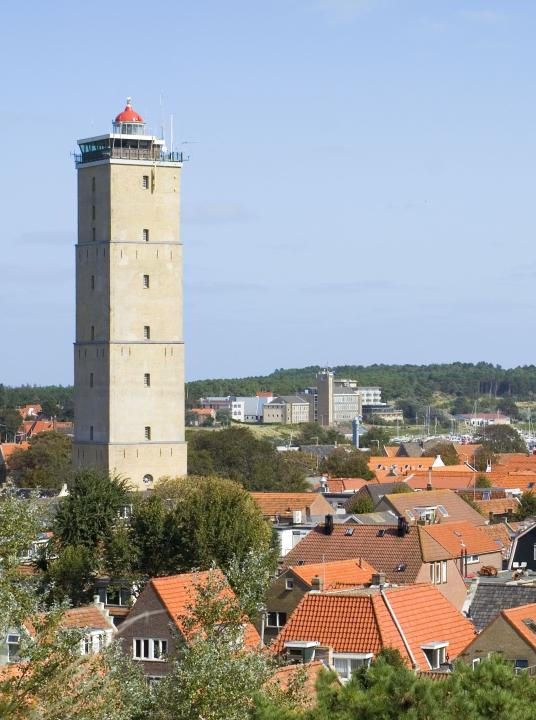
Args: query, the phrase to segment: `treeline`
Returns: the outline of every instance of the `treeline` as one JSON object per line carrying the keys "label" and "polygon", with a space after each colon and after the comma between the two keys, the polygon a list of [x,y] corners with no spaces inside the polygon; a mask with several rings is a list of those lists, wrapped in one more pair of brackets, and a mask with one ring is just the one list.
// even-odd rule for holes
{"label": "treeline", "polygon": [[[528,400],[536,398],[536,366],[532,365],[506,369],[490,363],[481,362],[476,364],[464,363],[421,365],[384,365],[380,364],[367,366],[355,365],[337,366],[333,368],[337,377],[357,379],[362,386],[382,386],[384,400],[394,400],[402,398],[414,398],[424,401],[430,401],[434,392],[474,399],[486,394],[496,398],[509,396],[519,400]],[[268,375],[229,379],[214,379],[194,381],[188,384],[188,401],[192,403],[205,395],[251,395],[261,390],[271,390],[276,394],[291,394],[301,389],[315,384],[315,377],[321,366],[312,366],[300,369],[279,369]]]}
{"label": "treeline", "polygon": [[[430,402],[435,391],[472,400],[486,395],[491,398],[511,397],[516,400],[536,400],[536,366],[530,365],[507,369],[488,362],[420,365],[345,365],[332,368],[338,377],[357,379],[362,386],[377,385],[382,386],[383,400],[413,399],[426,403]],[[203,396],[248,396],[262,390],[270,390],[277,394],[292,394],[314,384],[321,366],[310,366],[305,368],[277,369],[272,374],[239,378],[229,378],[198,380],[187,383],[187,404],[192,407]],[[38,401],[46,413],[62,419],[72,419],[73,386],[32,386],[10,387],[0,384],[0,407],[12,407]]]}

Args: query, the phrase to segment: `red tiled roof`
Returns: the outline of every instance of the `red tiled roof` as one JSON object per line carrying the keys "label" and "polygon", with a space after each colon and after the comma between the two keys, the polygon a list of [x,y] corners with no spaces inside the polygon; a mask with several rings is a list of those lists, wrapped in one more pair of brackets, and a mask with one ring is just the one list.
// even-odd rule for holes
{"label": "red tiled roof", "polygon": [[466,550],[468,554],[482,554],[496,552],[500,551],[497,545],[486,533],[481,531],[481,529],[466,521],[461,522],[443,523],[424,526],[423,530],[455,557],[461,556],[463,550]]}
{"label": "red tiled roof", "polygon": [[477,451],[482,447],[480,444],[463,444],[453,443],[454,448],[459,458],[460,462],[467,462],[471,465],[474,461],[474,456]]}
{"label": "red tiled roof", "polygon": [[496,498],[488,500],[474,500],[475,504],[480,508],[484,515],[489,515],[490,512],[494,514],[506,514],[510,511],[515,513],[519,507],[519,503],[517,499],[513,497],[508,498]]}
{"label": "red tiled roof", "polygon": [[[160,600],[170,617],[182,634],[187,635],[182,620],[189,615],[191,606],[195,604],[196,592],[196,586],[206,583],[209,579],[211,573],[215,573],[215,578],[219,580],[223,578],[221,571],[205,571],[195,573],[195,572],[157,578],[153,578],[150,582]],[[244,644],[249,647],[258,647],[260,642],[259,636],[252,624],[247,622],[244,637]],[[225,591],[231,597],[235,595],[232,590],[228,585]]]}
{"label": "red tiled roof", "polygon": [[446,516],[440,515],[441,522],[445,523],[466,520],[475,525],[482,525],[486,523],[486,519],[459,496],[449,489],[425,491],[418,493],[402,493],[385,495],[381,503],[386,502],[400,515],[411,521],[408,511],[415,515],[415,509],[419,507],[432,506],[442,506],[448,511]]}
{"label": "red tiled roof", "polygon": [[357,491],[370,482],[361,478],[336,478],[327,480],[327,488],[330,493],[356,492]]}
{"label": "red tiled roof", "polygon": [[371,582],[371,575],[377,571],[367,561],[350,559],[351,560],[345,560],[298,566],[293,566],[289,569],[304,582],[311,586],[313,577],[317,576],[322,579],[324,590],[339,588],[343,586],[354,586],[363,585]]}
{"label": "red tiled roof", "polygon": [[[300,565],[363,558],[380,572],[385,573],[388,582],[397,584],[414,583],[424,561],[451,559],[451,555],[428,535],[423,534],[424,540],[421,545],[421,526],[410,526],[408,535],[398,536],[397,526],[345,525],[334,525],[332,534],[324,534],[324,526],[317,526],[292,549],[283,559],[283,568]],[[349,530],[353,531],[351,535],[346,535]]]}
{"label": "red tiled roof", "polygon": [[24,442],[20,443],[4,443],[0,444],[0,453],[2,456],[4,463],[8,464],[7,463],[12,454],[18,450],[26,450],[29,446],[29,442]]}
{"label": "red tiled roof", "polygon": [[[394,621],[386,601],[379,590],[365,590],[348,593],[310,593],[306,594],[273,644],[273,652],[283,652],[287,641],[317,641],[322,646],[331,647],[335,653],[378,653],[384,646],[398,649],[409,664],[410,656]],[[413,653],[418,669],[427,670],[429,666],[421,646],[433,642],[448,642],[447,650],[450,660],[454,660],[474,637],[474,627],[433,585],[417,585],[385,589],[384,593]]]}
{"label": "red tiled roof", "polygon": [[320,493],[310,492],[295,493],[273,492],[251,492],[250,494],[260,508],[263,515],[268,517],[272,517],[276,515],[288,515],[295,511],[308,509],[314,504],[315,514],[320,515],[333,512],[333,508],[329,503]]}
{"label": "red tiled roof", "polygon": [[419,457],[415,458],[409,457],[398,457],[370,456],[368,463],[369,468],[372,472],[383,471],[388,471],[393,470],[399,474],[408,474],[416,470],[422,469],[427,470],[435,461],[437,457]]}
{"label": "red tiled roof", "polygon": [[60,626],[64,628],[78,628],[83,629],[88,628],[101,629],[105,630],[114,627],[112,622],[97,606],[92,605],[88,606],[84,606],[67,610],[60,620]]}
{"label": "red tiled roof", "polygon": [[[501,610],[501,615],[514,629],[531,647],[536,652],[536,603],[532,603],[514,608]],[[527,621],[535,627],[535,632],[524,622]]]}
{"label": "red tiled roof", "polygon": [[417,489],[426,490],[430,482],[433,489],[448,489],[455,490],[459,489],[472,488],[475,474],[468,468],[466,468],[467,472],[450,471],[445,468],[440,468],[431,472],[427,471],[416,471],[407,477],[407,485],[413,489]]}
{"label": "red tiled roof", "polygon": [[313,661],[313,662],[297,665],[295,664],[282,666],[277,669],[271,678],[267,681],[266,685],[277,685],[283,691],[289,690],[293,682],[297,679],[302,677],[302,673],[306,674],[304,685],[299,685],[301,693],[305,696],[302,705],[306,707],[312,707],[316,702],[316,684],[320,671],[326,667],[322,661]]}
{"label": "red tiled roof", "polygon": [[484,533],[495,543],[497,547],[504,555],[508,555],[511,544],[511,539],[507,528],[504,523],[495,523],[487,525],[479,526],[479,530]]}

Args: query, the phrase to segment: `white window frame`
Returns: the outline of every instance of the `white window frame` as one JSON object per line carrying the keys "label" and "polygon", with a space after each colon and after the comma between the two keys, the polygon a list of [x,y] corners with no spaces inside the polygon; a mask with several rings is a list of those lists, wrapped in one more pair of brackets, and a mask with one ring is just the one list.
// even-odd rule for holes
{"label": "white window frame", "polygon": [[[266,619],[267,627],[280,629],[285,626],[288,619],[287,613],[282,611],[268,611],[266,615]],[[269,620],[271,614],[276,616],[276,624],[271,624]],[[285,619],[283,623],[280,622],[280,616],[285,615]]]}
{"label": "white window frame", "polygon": [[292,590],[294,587],[294,580],[291,578],[286,578],[285,583],[285,589],[288,590]]}
{"label": "white window frame", "polygon": [[481,662],[481,658],[474,658],[472,661],[472,669],[474,670],[478,664],[479,665]]}
{"label": "white window frame", "polygon": [[[20,649],[21,635],[17,633],[8,633],[6,640],[7,652],[7,658],[8,662],[18,662],[20,659]],[[11,648],[17,648],[14,650]]]}
{"label": "white window frame", "polygon": [[[168,646],[168,640],[160,638],[139,638],[133,638],[132,651],[132,656],[133,660],[140,661],[165,662],[165,655],[167,654]],[[140,643],[140,653],[138,656],[136,643]],[[144,652],[147,648],[147,653]]]}
{"label": "white window frame", "polygon": [[441,583],[444,584],[448,582],[447,573],[447,561],[445,561],[447,560],[441,561]]}
{"label": "white window frame", "polygon": [[[420,646],[431,670],[438,670],[442,664],[446,662],[448,642],[433,642]],[[432,653],[433,665],[430,659],[427,653]]]}
{"label": "white window frame", "polygon": [[142,178],[142,185],[143,189],[149,189],[150,185],[149,176],[147,175],[143,175]]}
{"label": "white window frame", "polygon": [[[350,680],[354,672],[364,666],[369,666],[373,657],[373,653],[333,653],[332,658],[332,667],[338,675],[342,682],[346,682]],[[341,673],[341,669],[336,667],[336,662],[337,660],[340,664],[345,663],[345,670]]]}
{"label": "white window frame", "polygon": [[473,555],[468,555],[466,560],[467,564],[473,564],[478,563],[480,562],[480,558],[479,555],[475,554]]}

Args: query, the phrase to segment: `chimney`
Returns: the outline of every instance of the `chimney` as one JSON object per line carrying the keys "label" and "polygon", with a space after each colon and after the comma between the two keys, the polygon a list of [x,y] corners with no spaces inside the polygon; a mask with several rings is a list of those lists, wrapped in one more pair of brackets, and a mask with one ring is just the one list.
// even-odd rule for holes
{"label": "chimney", "polygon": [[385,573],[373,573],[371,579],[371,585],[376,586],[383,587],[386,583],[386,577]]}
{"label": "chimney", "polygon": [[321,592],[323,589],[324,584],[322,579],[317,575],[316,575],[311,579],[312,592]]}
{"label": "chimney", "polygon": [[328,513],[325,517],[324,534],[327,535],[331,535],[333,532],[333,515]]}

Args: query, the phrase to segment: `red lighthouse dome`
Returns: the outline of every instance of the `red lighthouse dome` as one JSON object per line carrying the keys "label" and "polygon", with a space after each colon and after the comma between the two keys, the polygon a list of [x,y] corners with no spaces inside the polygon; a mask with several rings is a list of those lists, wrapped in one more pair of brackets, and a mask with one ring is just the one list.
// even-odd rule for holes
{"label": "red lighthouse dome", "polygon": [[127,104],[124,110],[120,113],[119,113],[115,119],[115,123],[144,123],[143,119],[137,112],[133,110],[130,96],[127,100]]}

